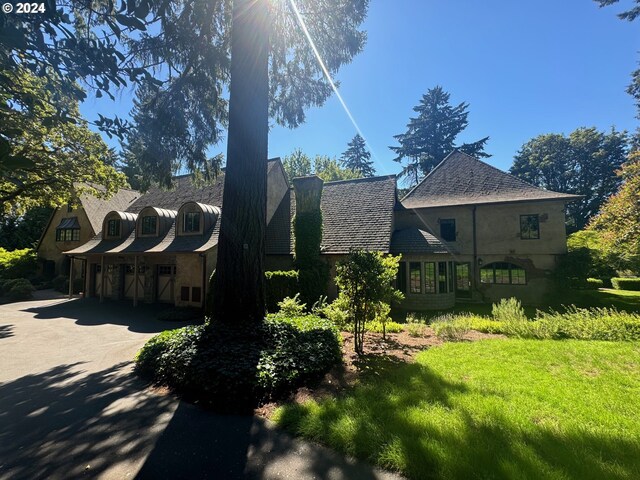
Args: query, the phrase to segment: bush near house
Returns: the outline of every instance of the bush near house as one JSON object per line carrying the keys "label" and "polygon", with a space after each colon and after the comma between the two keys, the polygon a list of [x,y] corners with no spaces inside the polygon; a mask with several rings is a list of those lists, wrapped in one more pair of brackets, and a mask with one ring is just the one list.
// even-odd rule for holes
{"label": "bush near house", "polygon": [[9,251],[0,247],[0,278],[6,279],[27,278],[31,278],[36,275],[37,267],[37,257],[34,249],[25,249]]}
{"label": "bush near house", "polygon": [[627,278],[612,278],[611,281],[613,288],[617,290],[621,290],[640,291],[640,278],[631,277]]}
{"label": "bush near house", "polygon": [[11,301],[19,301],[31,299],[35,290],[35,289],[29,280],[24,278],[0,280],[0,296],[6,296]]}
{"label": "bush near house", "polygon": [[166,385],[178,392],[201,400],[218,409],[235,411],[253,408],[258,402],[282,395],[293,387],[320,377],[341,359],[341,338],[337,329],[330,321],[312,315],[292,316],[272,314],[258,327],[237,325],[232,328],[220,323],[213,323],[163,332],[149,340],[136,356],[136,371],[143,377],[157,384]]}
{"label": "bush near house", "polygon": [[[59,275],[51,281],[52,288],[57,291],[63,293],[68,293],[69,289],[69,277],[65,275]],[[75,294],[79,293],[83,290],[84,286],[84,280],[81,278],[75,278],[74,281],[73,293]]]}

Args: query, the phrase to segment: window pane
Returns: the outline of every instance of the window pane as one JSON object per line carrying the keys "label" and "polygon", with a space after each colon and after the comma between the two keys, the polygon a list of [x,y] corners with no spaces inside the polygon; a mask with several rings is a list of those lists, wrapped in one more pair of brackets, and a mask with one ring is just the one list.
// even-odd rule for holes
{"label": "window pane", "polygon": [[538,215],[520,215],[520,221],[521,239],[539,239],[539,220]]}
{"label": "window pane", "polygon": [[198,232],[200,228],[200,212],[185,212],[184,220],[184,224],[183,231],[186,232]]}
{"label": "window pane", "polygon": [[80,239],[80,230],[78,229],[73,229],[72,232],[72,240],[75,241],[79,241]]}
{"label": "window pane", "polygon": [[409,275],[410,277],[410,293],[421,293],[421,264],[418,262],[411,262],[409,267],[410,269]]}
{"label": "window pane", "polygon": [[425,293],[436,293],[436,285],[435,262],[425,262]]}
{"label": "window pane", "polygon": [[407,287],[406,272],[407,274],[406,267],[406,262],[400,262],[399,265],[396,281],[396,287],[401,293],[406,293]]}
{"label": "window pane", "polygon": [[511,273],[511,283],[514,284],[526,284],[526,277],[525,270],[516,266],[512,266]]}
{"label": "window pane", "polygon": [[63,236],[63,230],[59,229],[56,229],[56,241],[63,241],[64,237]]}
{"label": "window pane", "polygon": [[448,241],[456,241],[456,232],[455,219],[440,219],[440,235],[443,240]]}
{"label": "window pane", "polygon": [[438,262],[438,293],[447,293],[447,270],[446,266],[447,262]]}
{"label": "window pane", "polygon": [[468,262],[463,264],[456,264],[456,289],[466,291],[470,289],[469,278],[469,266]]}
{"label": "window pane", "polygon": [[142,234],[155,234],[156,232],[157,217],[155,215],[151,216],[147,216],[143,217],[142,222]]}
{"label": "window pane", "polygon": [[480,277],[481,283],[495,283],[494,278],[494,274],[493,267],[494,266],[490,265],[489,266],[485,266],[481,268],[480,273]]}
{"label": "window pane", "polygon": [[71,229],[65,229],[65,241],[72,241],[72,235],[73,233]]}
{"label": "window pane", "polygon": [[108,226],[107,230],[108,236],[119,236],[120,234],[120,221],[118,220],[113,219],[108,221]]}

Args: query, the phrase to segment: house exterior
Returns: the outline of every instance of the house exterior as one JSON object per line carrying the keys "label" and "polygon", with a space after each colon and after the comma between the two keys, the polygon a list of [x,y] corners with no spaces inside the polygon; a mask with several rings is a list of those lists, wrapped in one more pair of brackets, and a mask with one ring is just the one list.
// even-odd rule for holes
{"label": "house exterior", "polygon": [[[81,195],[77,205],[67,205],[54,210],[36,248],[37,255],[42,265],[43,273],[49,277],[69,274],[70,258],[63,253],[84,244],[101,231],[103,217],[112,210],[126,210],[141,194],[137,191],[126,189],[120,189],[117,193],[107,200],[99,199],[89,195]],[[76,275],[82,275],[83,268],[80,262],[76,266]]]}
{"label": "house exterior", "polygon": [[[333,278],[337,261],[345,257],[352,247],[403,255],[396,285],[407,296],[400,308],[407,310],[451,308],[457,300],[480,301],[515,296],[528,303],[538,303],[550,285],[549,275],[566,249],[564,206],[579,197],[539,189],[465,154],[453,152],[402,199],[398,199],[395,175],[325,183],[316,176],[295,179],[289,184],[279,159],[269,160],[267,167],[267,221],[265,266],[269,270],[292,269],[294,241],[292,220],[309,195],[320,195],[324,222],[320,256],[329,264]],[[80,262],[85,280],[85,295],[113,299],[129,299],[133,302],[162,302],[183,306],[204,306],[209,278],[215,267],[225,174],[221,174],[212,185],[201,187],[194,185],[190,176],[177,177],[175,190],[154,189],[136,197],[124,208],[104,212],[92,238],[65,252],[73,264]],[[337,296],[335,284],[331,280],[327,293],[330,298]],[[64,230],[66,225],[64,216],[57,225]]]}

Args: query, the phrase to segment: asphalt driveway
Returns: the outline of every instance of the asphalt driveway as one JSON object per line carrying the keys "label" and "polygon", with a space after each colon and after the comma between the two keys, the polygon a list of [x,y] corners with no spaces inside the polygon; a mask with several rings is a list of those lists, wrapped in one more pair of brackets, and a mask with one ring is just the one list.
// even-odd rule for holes
{"label": "asphalt driveway", "polygon": [[132,358],[145,341],[156,333],[178,325],[156,320],[158,307],[133,307],[124,304],[75,299],[51,299],[0,305],[0,479],[68,478],[247,479],[333,479],[400,478],[345,458],[325,448],[292,438],[258,417],[217,415],[150,389],[132,374]]}

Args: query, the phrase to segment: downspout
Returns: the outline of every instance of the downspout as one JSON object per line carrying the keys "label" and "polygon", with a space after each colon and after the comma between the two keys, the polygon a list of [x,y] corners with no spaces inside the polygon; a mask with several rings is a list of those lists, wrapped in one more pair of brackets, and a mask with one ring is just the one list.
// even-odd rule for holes
{"label": "downspout", "polygon": [[472,224],[473,246],[473,281],[472,290],[478,291],[478,280],[479,276],[478,265],[477,240],[476,212],[477,207],[478,206],[474,205],[472,211]]}

